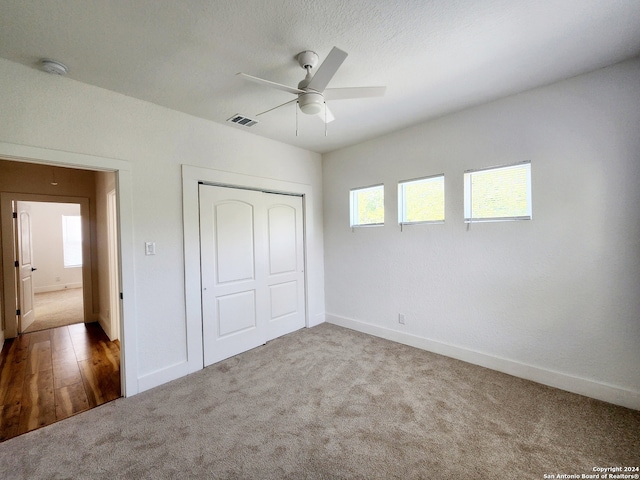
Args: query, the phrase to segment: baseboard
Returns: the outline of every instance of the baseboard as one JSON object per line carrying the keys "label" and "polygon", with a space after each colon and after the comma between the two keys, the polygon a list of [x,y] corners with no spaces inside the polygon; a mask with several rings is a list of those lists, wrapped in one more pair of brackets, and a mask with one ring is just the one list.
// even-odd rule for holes
{"label": "baseboard", "polygon": [[4,330],[0,330],[0,351],[2,350],[4,343],[5,338],[4,334]]}
{"label": "baseboard", "polygon": [[[187,360],[142,376],[138,378],[138,393],[142,392],[169,382],[185,376],[193,372],[194,370]],[[203,367],[200,364],[200,369]]]}
{"label": "baseboard", "polygon": [[102,329],[109,338],[111,340],[113,340],[111,333],[111,324],[110,320],[105,318],[102,314],[98,314],[97,317],[97,321],[100,325]]}
{"label": "baseboard", "polygon": [[320,313],[311,318],[308,325],[310,328],[321,324],[325,322],[325,313]]}
{"label": "baseboard", "polygon": [[640,392],[633,391],[558,372],[552,371],[456,346],[393,330],[353,319],[331,314],[326,314],[326,322],[333,324],[439,354],[498,371],[556,388],[640,411]]}
{"label": "baseboard", "polygon": [[80,288],[83,286],[81,282],[76,283],[50,285],[37,287],[34,287],[34,293],[36,294],[41,293],[45,293],[54,291],[58,291],[67,289]]}

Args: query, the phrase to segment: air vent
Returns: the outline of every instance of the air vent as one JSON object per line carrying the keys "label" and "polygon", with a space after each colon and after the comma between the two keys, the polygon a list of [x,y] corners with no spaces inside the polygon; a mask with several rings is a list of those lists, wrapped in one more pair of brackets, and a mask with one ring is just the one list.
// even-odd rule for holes
{"label": "air vent", "polygon": [[239,114],[237,114],[226,120],[228,121],[235,124],[246,127],[250,127],[253,126],[258,123],[258,121]]}

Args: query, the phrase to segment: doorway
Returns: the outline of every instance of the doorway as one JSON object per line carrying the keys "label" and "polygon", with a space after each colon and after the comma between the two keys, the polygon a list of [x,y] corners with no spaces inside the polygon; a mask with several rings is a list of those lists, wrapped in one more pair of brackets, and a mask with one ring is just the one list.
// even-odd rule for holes
{"label": "doorway", "polygon": [[[125,393],[126,379],[120,342],[123,301],[111,303],[108,290],[120,284],[119,198],[116,192],[121,174],[115,171],[102,171],[0,160],[0,209],[2,240],[2,284],[4,320],[0,340],[5,340],[0,357],[0,384],[12,386],[2,392],[0,409],[3,413],[0,429],[0,440],[49,424],[119,397]],[[79,311],[74,319],[67,318],[67,325],[44,329],[34,328],[38,321],[38,297],[48,293],[73,291],[79,299],[74,302]],[[45,235],[51,249],[55,243],[62,252],[62,265],[68,270],[52,272],[46,264],[51,254],[38,254],[38,218],[32,218],[33,208],[64,205],[76,209],[44,216],[67,234],[60,245],[50,232]],[[14,262],[20,246],[27,253],[32,278],[22,282],[30,286],[36,318],[34,323],[27,325],[20,321],[24,302],[19,293]],[[18,225],[18,212],[24,206],[31,211],[21,217],[35,221],[26,228]],[[17,241],[16,230],[30,234],[31,242]],[[48,280],[43,284],[32,277],[40,274]],[[79,270],[79,277],[64,276],[74,269]],[[117,318],[114,329],[109,321],[111,317]],[[76,197],[69,195],[77,192],[88,197]],[[119,291],[110,297],[121,299]],[[126,283],[130,280],[130,272],[124,276]],[[112,223],[108,232],[107,217]]]}
{"label": "doorway", "polygon": [[16,251],[18,255],[19,270],[17,286],[20,312],[18,326],[18,333],[28,333],[85,322],[83,288],[82,222],[80,204],[75,203],[16,201],[13,210],[17,212]]}
{"label": "doorway", "polygon": [[[33,325],[36,318],[35,303],[37,294],[58,290],[81,289],[82,306],[79,314],[77,301],[75,321],[94,322],[94,285],[97,279],[92,256],[92,248],[90,198],[86,197],[45,195],[41,194],[0,192],[0,215],[2,219],[2,249],[4,308],[5,317],[4,338],[14,338],[19,334],[34,330]],[[67,265],[77,265],[70,268],[64,268],[64,230],[66,226],[68,239]],[[34,214],[36,222],[31,221]]]}
{"label": "doorway", "polygon": [[[120,332],[121,350],[120,355],[121,393],[124,397],[134,395],[141,390],[138,373],[137,336],[135,317],[136,301],[134,275],[133,234],[133,185],[131,164],[124,160],[24,145],[12,144],[0,141],[0,229],[4,238],[4,231],[12,231],[11,204],[4,197],[10,193],[49,195],[59,198],[69,195],[81,195],[90,197],[98,193],[117,189],[117,223],[119,300]],[[15,321],[15,290],[12,280],[8,285],[6,279],[12,279],[15,274],[15,268],[12,261],[3,261],[13,254],[6,252],[7,248],[13,249],[10,236],[8,246],[2,245],[2,274],[0,278],[2,297],[2,322],[0,333],[0,342],[17,336],[17,325]],[[85,313],[88,308],[87,302],[88,292],[83,290]],[[101,263],[95,267],[97,272],[106,272]],[[91,176],[94,180],[85,180],[86,176]],[[95,208],[96,202],[91,202],[91,208]],[[86,283],[86,276],[83,269],[83,278]],[[102,293],[94,294],[102,299]],[[99,249],[106,254],[107,249]]]}

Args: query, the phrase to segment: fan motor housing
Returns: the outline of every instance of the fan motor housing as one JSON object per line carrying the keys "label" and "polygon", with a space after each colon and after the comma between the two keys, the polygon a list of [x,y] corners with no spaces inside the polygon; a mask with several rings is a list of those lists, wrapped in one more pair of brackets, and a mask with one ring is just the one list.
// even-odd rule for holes
{"label": "fan motor housing", "polygon": [[297,55],[297,59],[300,66],[304,69],[311,68],[315,68],[319,60],[318,54],[312,51],[308,50],[302,52]]}
{"label": "fan motor housing", "polygon": [[313,115],[317,114],[321,112],[323,108],[325,103],[323,95],[317,92],[307,92],[309,93],[300,94],[298,98],[298,104],[302,112],[306,114]]}

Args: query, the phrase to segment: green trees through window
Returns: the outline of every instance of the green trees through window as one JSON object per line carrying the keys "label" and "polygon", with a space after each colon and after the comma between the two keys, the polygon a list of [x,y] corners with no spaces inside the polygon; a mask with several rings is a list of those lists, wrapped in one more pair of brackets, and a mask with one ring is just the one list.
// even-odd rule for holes
{"label": "green trees through window", "polygon": [[531,177],[530,162],[524,162],[519,164],[466,172],[464,176],[465,190],[465,222],[482,221],[531,219]]}
{"label": "green trees through window", "polygon": [[370,187],[355,189],[350,192],[351,212],[351,226],[376,225],[380,225],[384,224],[384,185],[379,185]]}
{"label": "green trees through window", "polygon": [[398,184],[399,223],[439,222],[443,222],[445,218],[444,197],[444,175],[430,177],[402,182]]}
{"label": "green trees through window", "polygon": [[[465,223],[511,220],[527,220],[532,218],[531,179],[531,161],[524,161],[516,164],[465,171],[464,176],[464,219]],[[417,223],[443,223],[445,219],[445,194],[444,174],[398,182],[398,224],[403,225]],[[384,202],[384,185],[380,185],[351,189],[350,194],[350,226],[368,226],[383,225],[385,221]]]}

